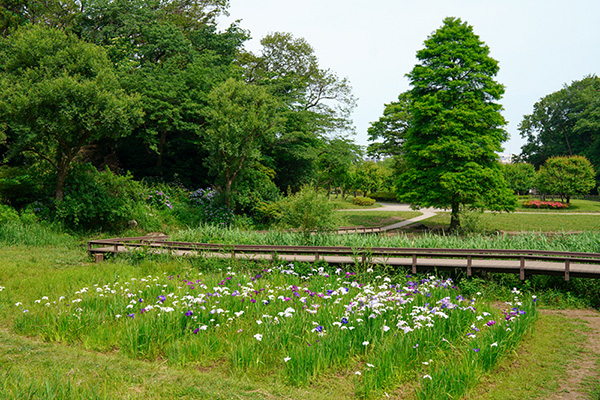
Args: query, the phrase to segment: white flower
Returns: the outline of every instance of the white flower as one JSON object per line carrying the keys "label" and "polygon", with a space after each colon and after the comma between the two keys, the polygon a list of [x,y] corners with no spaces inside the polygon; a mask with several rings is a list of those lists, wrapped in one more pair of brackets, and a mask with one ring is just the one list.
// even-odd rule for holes
{"label": "white flower", "polygon": [[362,342],[363,347],[364,346],[368,346],[370,343],[367,341],[363,341],[365,342]]}
{"label": "white flower", "polygon": [[493,347],[497,347],[498,345],[498,343],[496,342],[493,343],[489,346]]}
{"label": "white flower", "polygon": [[259,325],[263,323],[262,320],[256,320],[256,323]]}
{"label": "white flower", "polygon": [[284,363],[285,361],[286,363],[291,360],[291,357],[285,357],[284,359]]}
{"label": "white flower", "polygon": [[16,304],[15,302],[15,306],[19,306],[23,304],[21,302],[17,302]]}
{"label": "white flower", "polygon": [[362,375],[360,371],[356,371],[355,374],[356,375]]}
{"label": "white flower", "polygon": [[429,362],[425,362],[427,361],[421,363],[424,365],[429,365]]}
{"label": "white flower", "polygon": [[428,375],[425,375],[424,374],[423,379],[428,379],[432,380],[432,377],[431,376],[427,374]]}
{"label": "white flower", "polygon": [[263,335],[262,335],[258,333],[253,336],[259,341],[261,341],[263,337]]}
{"label": "white flower", "polygon": [[382,328],[384,332],[386,332],[390,330],[390,327],[386,325],[385,324]]}

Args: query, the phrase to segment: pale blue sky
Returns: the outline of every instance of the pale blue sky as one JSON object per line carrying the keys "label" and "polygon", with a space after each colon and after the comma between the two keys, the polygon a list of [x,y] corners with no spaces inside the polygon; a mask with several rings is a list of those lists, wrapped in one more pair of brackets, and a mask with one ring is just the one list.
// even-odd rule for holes
{"label": "pale blue sky", "polygon": [[415,55],[427,37],[442,25],[443,19],[449,16],[458,17],[472,25],[476,34],[490,47],[491,56],[500,62],[500,70],[496,80],[506,86],[506,92],[501,102],[505,109],[504,116],[509,122],[507,129],[511,137],[504,145],[506,153],[519,153],[523,142],[516,128],[524,115],[531,113],[533,104],[542,97],[559,89],[565,84],[592,74],[600,75],[600,0],[410,0],[306,0],[300,1],[278,0],[230,0],[230,16],[224,22],[242,19],[241,27],[250,30],[253,39],[245,46],[252,51],[259,51],[259,40],[270,32],[290,32],[296,37],[303,37],[313,46],[322,68],[329,68],[340,76],[348,78],[358,99],[358,105],[353,115],[357,133],[356,143],[367,145],[367,127],[382,115],[384,104],[396,99],[398,94],[409,89],[405,75],[416,65]]}

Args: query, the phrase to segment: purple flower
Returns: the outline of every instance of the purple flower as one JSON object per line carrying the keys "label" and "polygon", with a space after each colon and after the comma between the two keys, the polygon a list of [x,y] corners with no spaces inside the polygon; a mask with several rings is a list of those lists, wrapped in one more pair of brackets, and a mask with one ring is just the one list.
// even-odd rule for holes
{"label": "purple flower", "polygon": [[193,315],[193,311],[189,310],[185,313],[185,316],[189,316]]}
{"label": "purple flower", "polygon": [[162,295],[161,295],[156,298],[162,303],[164,303],[165,300],[166,302],[166,296]]}
{"label": "purple flower", "polygon": [[489,326],[493,326],[496,322],[493,320],[491,320],[487,322],[486,325]]}
{"label": "purple flower", "polygon": [[480,351],[480,348],[474,348],[473,351],[477,353]]}
{"label": "purple flower", "polygon": [[345,317],[344,316],[341,320],[341,323],[344,324],[348,324],[348,319]]}
{"label": "purple flower", "polygon": [[314,330],[315,332],[322,333],[323,327],[324,326],[317,326]]}
{"label": "purple flower", "polygon": [[127,316],[133,318],[135,318],[135,314],[133,312],[132,314],[128,314]]}

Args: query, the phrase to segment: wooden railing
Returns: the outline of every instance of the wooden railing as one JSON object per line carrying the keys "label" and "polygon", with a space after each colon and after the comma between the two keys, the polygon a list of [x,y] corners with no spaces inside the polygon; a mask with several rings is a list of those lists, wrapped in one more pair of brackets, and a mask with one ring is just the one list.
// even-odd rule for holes
{"label": "wooden railing", "polygon": [[248,245],[236,245],[169,241],[167,236],[147,236],[139,237],[92,240],[88,242],[88,252],[100,262],[104,254],[126,252],[136,248],[145,248],[158,252],[170,252],[180,254],[215,255],[219,254],[234,257],[242,255],[270,255],[270,259],[295,260],[313,262],[324,260],[331,264],[368,263],[410,267],[413,273],[432,269],[447,270],[464,269],[469,277],[476,270],[481,271],[511,273],[518,273],[522,280],[532,274],[561,275],[568,281],[571,276],[595,278],[600,278],[600,253],[563,252],[536,250],[470,249],[449,249],[378,247],[369,248],[358,247]]}

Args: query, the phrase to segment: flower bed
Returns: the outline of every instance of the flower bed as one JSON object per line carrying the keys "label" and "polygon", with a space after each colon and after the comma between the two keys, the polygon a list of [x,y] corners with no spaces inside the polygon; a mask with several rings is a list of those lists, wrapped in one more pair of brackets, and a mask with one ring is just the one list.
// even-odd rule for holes
{"label": "flower bed", "polygon": [[560,202],[547,201],[535,200],[529,200],[523,202],[523,207],[526,208],[549,209],[567,209],[570,205]]}
{"label": "flower bed", "polygon": [[515,289],[513,300],[502,310],[485,303],[478,296],[465,298],[452,280],[435,277],[389,276],[376,275],[372,270],[358,274],[329,266],[313,268],[304,264],[289,264],[250,273],[237,271],[231,268],[211,274],[195,273],[189,276],[169,274],[153,275],[88,285],[63,296],[44,296],[30,304],[15,303],[21,311],[14,328],[20,333],[40,336],[49,341],[82,342],[89,348],[100,350],[118,349],[127,356],[149,360],[162,359],[173,365],[189,364],[218,365],[224,360],[233,374],[278,374],[284,382],[296,386],[306,386],[321,378],[340,373],[354,381],[355,394],[360,397],[381,397],[382,392],[417,379],[416,398],[424,399],[460,397],[496,364],[497,360],[515,347],[536,318],[535,297],[526,299]]}

